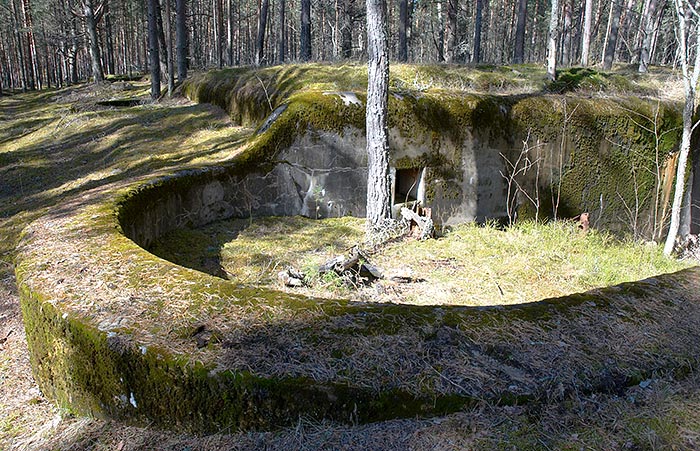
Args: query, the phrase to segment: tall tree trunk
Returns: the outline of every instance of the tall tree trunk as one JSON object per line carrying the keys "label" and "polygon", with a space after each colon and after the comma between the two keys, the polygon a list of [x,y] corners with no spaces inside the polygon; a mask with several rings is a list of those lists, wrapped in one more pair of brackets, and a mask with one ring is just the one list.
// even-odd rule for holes
{"label": "tall tree trunk", "polygon": [[571,62],[571,46],[572,38],[571,40],[572,30],[572,11],[573,7],[568,0],[564,0],[563,29],[562,44],[561,48],[562,52],[561,60],[563,65],[568,67]]}
{"label": "tall tree trunk", "polygon": [[77,84],[79,79],[78,77],[77,60],[78,47],[77,26],[76,21],[74,18],[71,22],[71,29],[70,44],[68,56],[69,74],[69,84]]}
{"label": "tall tree trunk", "polygon": [[187,78],[187,71],[188,67],[187,60],[187,34],[186,0],[176,0],[176,36],[177,54],[178,76],[178,82],[181,83]]}
{"label": "tall tree trunk", "polygon": [[341,56],[346,59],[352,57],[352,30],[355,13],[355,9],[354,0],[340,0],[341,7],[340,30],[340,38]]}
{"label": "tall tree trunk", "polygon": [[399,36],[398,59],[401,62],[408,62],[408,41],[407,37],[408,23],[408,0],[399,0]]}
{"label": "tall tree trunk", "polygon": [[513,58],[513,64],[522,64],[524,61],[524,52],[525,30],[527,19],[527,0],[518,0],[518,8],[515,38],[515,46]]}
{"label": "tall tree trunk", "polygon": [[259,65],[263,63],[264,57],[265,33],[267,25],[267,17],[269,5],[269,0],[262,0],[258,17],[258,25],[256,41],[256,47],[255,64]]}
{"label": "tall tree trunk", "polygon": [[442,6],[442,2],[445,0],[439,0],[435,2],[436,6],[437,16],[437,21],[438,35],[435,44],[437,52],[437,61],[440,62],[444,61],[444,43],[445,39],[444,20]]}
{"label": "tall tree trunk", "polygon": [[279,22],[278,27],[279,31],[278,38],[278,56],[277,61],[280,63],[284,63],[286,55],[286,25],[285,0],[280,0],[279,11]]}
{"label": "tall tree trunk", "polygon": [[617,41],[623,45],[616,45],[616,59],[622,61],[629,61],[630,55],[629,38],[629,34],[632,22],[635,20],[635,12],[633,9],[637,1],[638,0],[627,0],[626,4],[624,5],[620,20],[620,24],[618,28],[618,37]]}
{"label": "tall tree trunk", "polygon": [[654,33],[655,18],[658,0],[647,0],[644,10],[645,13],[640,22],[640,28],[644,30],[639,53],[639,62],[638,73],[646,73],[650,62],[651,50],[651,46]]}
{"label": "tall tree trunk", "polygon": [[213,24],[214,40],[213,45],[215,53],[216,63],[219,69],[223,68],[224,62],[224,49],[223,18],[223,5],[222,0],[213,0],[212,6],[213,18]]}
{"label": "tall tree trunk", "polygon": [[173,39],[172,20],[170,0],[164,0],[165,6],[165,29],[167,36],[167,62],[168,84],[168,96],[171,97],[175,88],[173,44]]}
{"label": "tall tree trunk", "polygon": [[[683,132],[680,146],[671,216],[671,220],[667,237],[664,247],[664,255],[670,255],[674,250],[680,226],[680,217],[686,183],[687,164],[691,146],[691,142],[695,112],[695,98],[700,71],[700,52],[696,51],[692,72],[690,72],[690,49],[687,42],[688,36],[686,19],[687,13],[687,5],[686,0],[673,0],[676,11],[676,22],[677,36],[680,47],[680,60],[683,78],[685,101],[683,112]],[[700,33],[695,33],[696,41],[694,47],[700,49]],[[696,16],[695,23],[699,22]]]}
{"label": "tall tree trunk", "polygon": [[151,89],[150,93],[153,100],[157,100],[160,95],[160,68],[159,45],[158,33],[157,14],[157,10],[159,7],[158,0],[148,0],[148,45],[151,80]]}
{"label": "tall tree trunk", "polygon": [[650,58],[649,56],[650,63],[654,61],[661,25],[668,3],[666,0],[661,0],[660,4],[657,8],[658,10],[656,19],[655,24],[653,28],[654,30],[651,42],[650,51]]}
{"label": "tall tree trunk", "polygon": [[621,0],[612,0],[609,20],[608,31],[606,36],[603,54],[603,69],[608,70],[612,69],[617,42],[622,6]]}
{"label": "tall tree trunk", "polygon": [[28,47],[28,61],[30,69],[32,89],[36,88],[41,89],[42,87],[42,83],[35,38],[33,28],[33,21],[30,0],[22,0],[22,7]]}
{"label": "tall tree trunk", "polygon": [[583,29],[582,37],[581,60],[581,65],[585,67],[589,65],[589,58],[591,38],[591,28],[593,8],[593,0],[585,0],[585,7]]}
{"label": "tall tree trunk", "polygon": [[489,1],[487,0],[476,0],[475,8],[474,29],[472,60],[473,64],[479,64],[481,61],[481,44],[483,5],[484,1]]}
{"label": "tall tree trunk", "polygon": [[115,74],[115,67],[114,44],[112,33],[113,33],[112,24],[112,20],[109,8],[109,0],[104,0],[103,13],[105,24],[106,55],[106,59],[107,73],[112,75]]}
{"label": "tall tree trunk", "polygon": [[168,68],[167,64],[168,58],[168,43],[166,39],[166,32],[162,15],[162,12],[160,4],[160,0],[158,0],[158,6],[156,9],[157,28],[159,45],[159,50],[160,68],[161,78],[165,75],[167,76],[168,72]]}
{"label": "tall tree trunk", "polygon": [[17,60],[19,68],[21,85],[22,91],[26,91],[28,88],[27,65],[26,67],[25,52],[23,42],[20,32],[20,26],[21,22],[19,11],[14,0],[10,0],[10,4],[12,20],[12,25],[14,30],[15,46],[17,53]]}
{"label": "tall tree trunk", "polygon": [[366,114],[366,126],[368,165],[367,214],[368,226],[370,231],[379,226],[386,219],[391,218],[391,209],[390,200],[391,187],[389,163],[389,146],[387,118],[388,114],[388,87],[389,77],[388,34],[386,4],[383,0],[366,0],[367,22],[368,56],[368,80]]}
{"label": "tall tree trunk", "polygon": [[445,61],[449,63],[455,62],[458,49],[457,48],[457,22],[458,0],[446,0],[447,6],[447,12],[445,44],[444,53]]}
{"label": "tall tree trunk", "polygon": [[95,8],[93,4],[93,0],[84,0],[83,5],[83,15],[84,17],[88,35],[89,47],[89,51],[91,62],[92,75],[95,82],[98,83],[104,81],[104,75],[101,62],[101,55],[97,30],[98,18],[95,13]]}
{"label": "tall tree trunk", "polygon": [[550,21],[549,25],[548,44],[547,69],[547,76],[552,81],[556,81],[557,55],[557,44],[559,32],[559,9],[558,0],[552,0],[551,5]]}
{"label": "tall tree trunk", "polygon": [[301,13],[300,52],[300,59],[303,61],[310,61],[312,57],[311,40],[311,29],[310,14],[311,0],[301,0]]}

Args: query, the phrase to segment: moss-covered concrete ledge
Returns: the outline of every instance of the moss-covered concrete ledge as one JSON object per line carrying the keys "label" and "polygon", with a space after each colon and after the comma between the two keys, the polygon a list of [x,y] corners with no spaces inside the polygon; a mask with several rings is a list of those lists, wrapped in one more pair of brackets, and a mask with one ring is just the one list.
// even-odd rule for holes
{"label": "moss-covered concrete ledge", "polygon": [[[26,227],[17,253],[16,272],[35,377],[45,394],[75,412],[200,431],[273,428],[296,421],[301,416],[351,422],[447,413],[481,400],[505,403],[535,402],[546,397],[564,397],[573,392],[614,391],[659,374],[684,375],[700,358],[700,270],[696,268],[639,282],[513,307],[477,308],[363,304],[303,297],[233,283],[161,260],[142,248],[171,228],[202,224],[225,216],[268,213],[275,205],[239,202],[263,178],[281,163],[278,156],[297,140],[333,132],[337,137],[360,126],[361,109],[320,93],[305,93],[287,99],[288,107],[267,131],[251,138],[243,155],[218,166],[155,176],[93,190],[62,205]],[[491,97],[485,102],[506,118],[522,104],[511,99],[505,114]],[[524,99],[550,106],[560,101],[549,96]],[[606,111],[614,111],[614,101],[604,101]],[[605,127],[618,140],[621,132]]]}

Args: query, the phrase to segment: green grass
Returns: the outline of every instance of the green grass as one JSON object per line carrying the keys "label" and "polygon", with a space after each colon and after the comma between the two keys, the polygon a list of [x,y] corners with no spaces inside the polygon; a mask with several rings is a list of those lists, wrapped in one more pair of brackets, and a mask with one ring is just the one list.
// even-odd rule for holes
{"label": "green grass", "polygon": [[[388,275],[408,275],[426,280],[420,283],[396,285],[389,281],[381,281],[376,292],[360,294],[363,300],[425,304],[490,305],[530,302],[641,279],[690,267],[689,263],[664,257],[659,246],[622,239],[594,230],[583,234],[572,221],[543,223],[525,222],[503,230],[495,227],[466,224],[455,227],[439,239],[424,241],[406,240],[390,243],[371,258]],[[262,286],[276,286],[278,271],[291,266],[306,273],[312,283],[313,294],[323,296],[352,295],[352,291],[340,290],[334,280],[320,280],[317,267],[336,256],[343,255],[355,244],[363,242],[365,220],[354,218],[314,220],[300,217],[224,221],[198,230],[179,230],[162,239],[153,251],[159,255],[190,267],[210,272],[202,261],[217,259],[223,275],[238,283]]]}

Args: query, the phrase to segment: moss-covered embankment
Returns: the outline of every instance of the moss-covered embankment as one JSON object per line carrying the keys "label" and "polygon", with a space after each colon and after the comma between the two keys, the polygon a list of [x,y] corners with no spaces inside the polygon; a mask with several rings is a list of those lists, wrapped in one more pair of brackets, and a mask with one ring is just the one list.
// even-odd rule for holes
{"label": "moss-covered embankment", "polygon": [[[392,74],[389,118],[392,165],[395,169],[428,167],[427,198],[439,222],[476,219],[480,221],[507,216],[507,203],[521,216],[572,217],[588,211],[595,226],[657,240],[664,226],[675,165],[674,153],[679,142],[682,122],[679,103],[632,96],[591,96],[589,92],[555,95],[540,91],[508,95],[471,93],[468,88],[476,83],[474,76],[441,68],[401,66]],[[364,87],[366,72],[361,66],[278,66],[257,72],[246,69],[214,71],[194,77],[183,86],[182,93],[197,101],[212,102],[227,110],[234,120],[247,124],[258,124],[280,106],[289,107],[272,125],[274,129],[250,155],[253,161],[274,161],[283,149],[308,146],[320,133],[329,132],[361,148],[365,144],[355,137],[364,135]],[[596,81],[601,76],[592,70],[578,84]],[[356,104],[347,100],[347,93],[355,98]],[[450,89],[457,84],[462,90]]]}
{"label": "moss-covered embankment", "polygon": [[[348,123],[361,128],[361,110],[323,93],[300,93],[288,99],[289,107],[268,130],[251,138],[242,157],[215,167],[108,185],[88,192],[27,226],[15,262],[34,374],[43,392],[73,411],[201,431],[275,427],[295,421],[301,415],[353,423],[454,411],[477,400],[512,403],[564,397],[573,392],[613,391],[662,373],[681,376],[700,359],[700,273],[695,269],[621,286],[515,307],[474,308],[373,305],[302,297],[270,290],[241,286],[158,259],[126,237],[144,245],[172,228],[205,223],[234,213],[248,191],[256,187],[239,183],[253,172],[265,174],[288,142],[316,127],[344,130]],[[525,99],[476,98],[476,103],[501,118],[496,124],[513,124],[512,114]],[[460,108],[464,115],[445,113],[445,120],[483,121],[486,114],[446,98],[443,108]],[[423,101],[438,103],[436,92],[416,97],[414,109],[421,110]],[[247,206],[241,210],[265,212],[265,204]],[[555,104],[562,100],[548,97],[546,101]]]}

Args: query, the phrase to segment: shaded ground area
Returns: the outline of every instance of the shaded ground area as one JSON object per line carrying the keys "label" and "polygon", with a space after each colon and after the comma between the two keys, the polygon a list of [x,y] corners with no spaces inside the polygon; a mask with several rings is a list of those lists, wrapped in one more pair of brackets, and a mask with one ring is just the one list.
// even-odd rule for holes
{"label": "shaded ground area", "polygon": [[23,226],[47,209],[59,208],[66,197],[93,187],[162,168],[229,159],[247,130],[232,127],[225,116],[213,108],[175,102],[158,106],[146,105],[115,109],[93,105],[96,100],[113,98],[114,93],[82,88],[58,93],[23,95],[0,99],[0,345],[0,448],[75,450],[102,449],[131,450],[302,449],[451,450],[468,449],[697,449],[700,444],[700,379],[691,366],[681,373],[654,376],[612,393],[571,393],[531,406],[501,407],[483,403],[468,411],[441,418],[422,420],[398,420],[362,426],[344,426],[300,420],[296,426],[272,433],[251,433],[194,437],[98,420],[73,418],[55,409],[39,392],[32,380],[11,264],[14,245]]}

